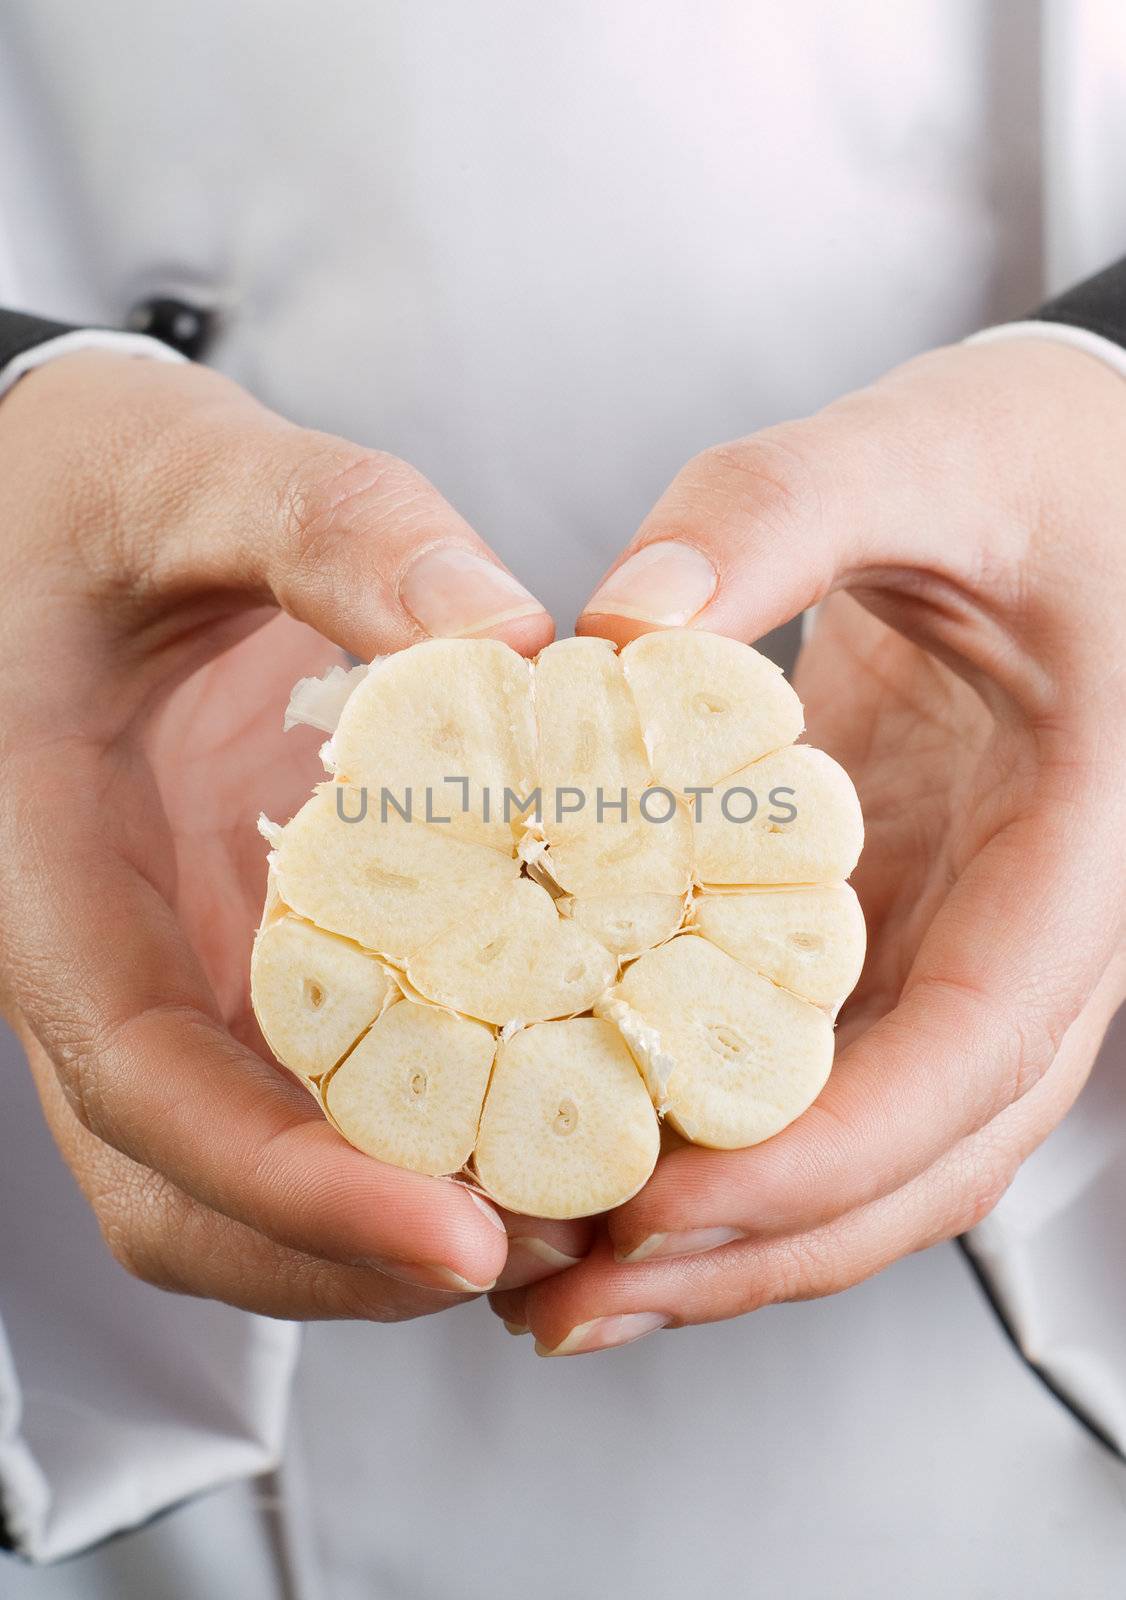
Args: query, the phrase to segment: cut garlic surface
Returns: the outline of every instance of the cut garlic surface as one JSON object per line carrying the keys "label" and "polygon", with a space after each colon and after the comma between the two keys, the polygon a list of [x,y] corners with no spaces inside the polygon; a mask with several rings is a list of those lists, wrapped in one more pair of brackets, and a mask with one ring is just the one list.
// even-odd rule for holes
{"label": "cut garlic surface", "polygon": [[457,919],[472,917],[482,897],[506,881],[518,880],[519,862],[489,847],[457,838],[442,828],[404,822],[393,809],[381,817],[378,800],[362,790],[327,782],[285,828],[276,846],[274,871],[280,897],[295,912],[329,931],[348,936],[398,965]]}
{"label": "cut garlic surface", "polygon": [[761,654],[731,639],[694,630],[669,630],[645,634],[625,647],[620,658],[636,704],[655,780],[682,792],[691,786],[709,785],[797,738],[805,725],[801,703],[778,667]]}
{"label": "cut garlic surface", "polygon": [[549,645],[537,658],[534,681],[539,750],[539,779],[550,802],[558,790],[577,788],[592,799],[599,786],[608,798],[624,790],[638,792],[650,782],[650,767],[637,710],[619,656],[609,641],[597,638],[571,638]]}
{"label": "cut garlic surface", "polygon": [[526,879],[520,879],[478,904],[473,916],[452,926],[420,950],[407,964],[406,973],[415,990],[435,1003],[497,1025],[517,1019],[528,1023],[585,1012],[616,977],[617,963],[604,946],[574,923],[560,917],[548,891]]}
{"label": "cut garlic surface", "polygon": [[352,943],[286,913],[268,920],[255,939],[251,967],[251,998],[263,1035],[274,1054],[298,1076],[307,1080],[332,1069],[375,1019],[394,991],[393,981],[378,960]]}
{"label": "cut garlic surface", "polygon": [[565,826],[545,824],[548,852],[545,866],[562,889],[571,894],[651,893],[684,896],[692,877],[692,824],[689,810],[669,792],[642,791],[624,795],[625,814],[605,809],[603,818],[575,819]]}
{"label": "cut garlic surface", "polygon": [[632,958],[672,937],[680,928],[685,912],[685,894],[642,893],[599,895],[569,898],[559,908],[620,959]]}
{"label": "cut garlic surface", "polygon": [[526,1029],[500,1045],[473,1162],[481,1184],[502,1206],[523,1214],[552,1218],[593,1214],[623,1203],[640,1189],[653,1170],[660,1147],[657,1117],[632,1058],[616,1028],[597,1018],[579,1018]]}
{"label": "cut garlic surface", "polygon": [[698,882],[707,885],[815,884],[846,878],[857,864],[863,843],[863,820],[855,790],[845,771],[827,753],[807,745],[795,745],[768,756],[730,776],[700,801],[700,819],[695,828],[695,869]]}
{"label": "cut garlic surface", "polygon": [[863,843],[859,804],[845,772],[822,751],[793,743],[802,729],[802,707],[777,668],[744,644],[693,630],[647,633],[619,653],[603,639],[570,639],[547,647],[532,665],[496,640],[432,640],[298,693],[304,716],[333,733],[321,757],[331,775],[287,824],[261,823],[269,847],[266,902],[252,957],[251,996],[265,1039],[280,1061],[305,1082],[341,1135],[375,1158],[435,1176],[469,1170],[496,1201],[518,1212],[561,1218],[596,1213],[621,1204],[645,1184],[662,1147],[686,1140],[729,1149],[771,1137],[809,1107],[831,1067],[834,1014],[857,980],[864,953],[864,919],[847,879]]}
{"label": "cut garlic surface", "polygon": [[450,1174],[463,1168],[473,1151],[496,1044],[490,1028],[405,999],[393,1004],[384,1012],[327,1081],[323,1091],[325,1107],[337,1128],[354,1146],[377,1158],[432,1175]]}
{"label": "cut garlic surface", "polygon": [[509,801],[509,820],[505,819],[505,790],[522,799],[531,786],[536,764],[530,663],[502,643],[489,640],[432,640],[383,659],[363,679],[347,699],[331,743],[338,778],[349,783],[368,786],[377,800],[387,788],[405,809],[408,792],[416,818],[450,818],[440,825],[453,835],[509,850],[516,800]]}
{"label": "cut garlic surface", "polygon": [[657,1069],[668,1119],[689,1141],[717,1148],[736,1148],[758,1143],[784,1128],[811,1104],[828,1077],[833,1053],[833,1028],[823,1011],[746,968],[703,938],[687,935],[644,955],[628,969],[610,999],[624,1005],[653,1035],[639,1046],[643,1055],[659,1052],[666,1059]]}
{"label": "cut garlic surface", "polygon": [[864,962],[866,935],[863,914],[854,891],[844,882],[801,888],[768,888],[747,892],[702,895],[695,903],[694,925],[702,935],[744,965],[820,1007],[834,1010],[854,989]]}

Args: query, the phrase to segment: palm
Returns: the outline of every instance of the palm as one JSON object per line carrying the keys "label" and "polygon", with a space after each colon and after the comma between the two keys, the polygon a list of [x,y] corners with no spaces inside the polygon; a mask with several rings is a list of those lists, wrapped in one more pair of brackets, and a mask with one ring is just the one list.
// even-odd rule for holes
{"label": "palm", "polygon": [[854,882],[866,913],[870,951],[861,982],[842,1019],[842,1032],[847,1040],[893,1007],[931,920],[968,863],[1001,831],[1014,812],[1015,792],[1004,776],[1009,763],[993,720],[973,691],[949,669],[841,593],[825,603],[794,678],[806,706],[809,738],[839,759],[856,783],[865,815],[867,842]]}
{"label": "palm", "polygon": [[[161,708],[146,736],[145,749],[159,795],[149,792],[149,807],[162,805],[166,822],[152,848],[166,857],[158,866],[164,887],[200,959],[232,1030],[249,1043],[259,1042],[249,1007],[248,976],[250,945],[261,910],[266,874],[266,847],[255,826],[260,811],[283,822],[304,802],[319,768],[315,751],[325,736],[305,727],[282,734],[282,718],[290,689],[300,676],[319,674],[342,654],[311,630],[284,617],[276,617],[182,681]],[[174,858],[174,874],[165,875],[168,856]]]}

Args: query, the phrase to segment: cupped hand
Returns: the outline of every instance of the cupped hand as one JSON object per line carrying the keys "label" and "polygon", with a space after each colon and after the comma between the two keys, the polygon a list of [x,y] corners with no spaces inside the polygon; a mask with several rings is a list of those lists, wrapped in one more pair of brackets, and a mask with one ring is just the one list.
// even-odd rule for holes
{"label": "cupped hand", "polygon": [[835,754],[855,779],[867,820],[867,846],[854,880],[869,923],[869,956],[860,986],[840,1017],[837,1064],[818,1102],[784,1133],[746,1151],[670,1150],[643,1191],[608,1219],[605,1234],[584,1264],[533,1287],[494,1294],[494,1306],[512,1327],[531,1326],[544,1353],[576,1353],[626,1342],[656,1328],[729,1317],[773,1301],[822,1295],[849,1286],[906,1253],[963,1231],[984,1216],[1079,1092],[1126,987],[1126,680],[1122,645],[1126,579],[1126,383],[1091,356],[1035,338],[935,351],[813,417],[704,453],[678,476],[587,608],[579,628],[624,640],[646,627],[690,624],[753,640],[807,607],[820,605],[796,672],[811,741]]}
{"label": "cupped hand", "polygon": [[[4,763],[0,827],[0,981],[5,1013],[26,1045],[51,1129],[120,1261],[148,1281],[276,1315],[393,1318],[431,1310],[494,1283],[507,1264],[504,1220],[462,1185],[391,1168],[353,1150],[330,1127],[306,1091],[270,1063],[249,1011],[246,972],[266,874],[255,814],[287,818],[307,797],[318,739],[306,730],[282,738],[280,713],[293,682],[340,659],[340,647],[365,659],[432,634],[493,634],[530,653],[551,639],[551,619],[421,476],[396,459],[290,425],[209,371],[92,353],[66,357],[22,379],[0,405],[0,559],[7,593],[0,647],[0,726]],[[539,1251],[501,1281],[522,1281],[550,1268],[551,1243],[577,1255],[569,1234],[538,1225]]]}

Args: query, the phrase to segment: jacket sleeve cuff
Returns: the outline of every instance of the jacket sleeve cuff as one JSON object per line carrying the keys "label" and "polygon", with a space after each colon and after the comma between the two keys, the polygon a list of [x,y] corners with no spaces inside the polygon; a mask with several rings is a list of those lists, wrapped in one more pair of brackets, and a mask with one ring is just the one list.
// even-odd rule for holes
{"label": "jacket sleeve cuff", "polygon": [[[180,363],[188,358],[157,339],[141,333],[94,328],[66,329],[39,319],[3,313],[0,317],[0,399],[25,374],[57,358],[89,349],[104,349],[124,355]],[[28,325],[18,329],[12,327],[15,322]]]}
{"label": "jacket sleeve cuff", "polygon": [[972,336],[967,343],[992,342],[1008,338],[1033,336],[1067,344],[1099,359],[1126,378],[1126,263],[1126,258],[1051,300],[1027,318],[989,328]]}
{"label": "jacket sleeve cuff", "polygon": [[1097,358],[1126,378],[1126,348],[1103,336],[1078,327],[1032,319],[1002,324],[980,331],[963,342],[971,344],[1000,342],[1012,338],[1038,337],[1069,345]]}

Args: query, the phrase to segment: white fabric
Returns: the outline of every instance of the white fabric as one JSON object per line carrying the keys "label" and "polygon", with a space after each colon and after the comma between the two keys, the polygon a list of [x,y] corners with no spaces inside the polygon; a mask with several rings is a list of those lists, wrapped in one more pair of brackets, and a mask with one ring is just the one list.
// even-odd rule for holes
{"label": "white fabric", "polygon": [[1073,1112],[1026,1163],[997,1209],[970,1235],[971,1250],[992,1281],[1023,1352],[1126,1454],[1126,1154],[1126,1011],[1112,1025],[1096,1072]]}
{"label": "white fabric", "polygon": [[167,1295],[131,1279],[109,1259],[91,1213],[70,1179],[43,1123],[30,1078],[11,1037],[0,1028],[0,1415],[0,1472],[5,1520],[23,1552],[38,1561],[52,1560],[99,1540],[116,1527],[136,1525],[189,1495],[276,1466],[281,1451],[297,1337],[292,1325],[247,1316],[222,1305]]}
{"label": "white fabric", "polygon": [[[257,8],[13,0],[0,41],[0,170],[8,302],[74,321],[118,321],[142,294],[196,289],[223,312],[215,362],[289,416],[394,450],[425,469],[566,624],[667,479],[697,448],[816,406],[915,352],[1037,303],[1045,254],[1087,272],[1126,247],[1119,157],[1088,161],[1118,126],[1115,96],[1089,86],[1126,85],[1126,41],[1112,6],[1051,6],[1044,38],[1071,40],[1044,58],[1048,125],[1085,130],[1044,151],[1053,178],[1043,196],[1033,99],[1013,91],[1037,78],[1039,8],[968,0],[775,6],[772,0],[525,6],[505,0],[346,0]],[[315,1494],[298,1498],[326,1560],[322,1600],[484,1591],[673,1599],[703,1570],[715,1592],[848,1596],[850,1553],[866,1600],[979,1592],[1111,1600],[1126,1558],[1123,1474],[1012,1357],[949,1249],[929,1253],[844,1299],[655,1339],[629,1353],[544,1367],[476,1310],[416,1328],[316,1330],[304,1379]],[[0,1301],[17,1375],[0,1406],[23,1531],[42,1560],[129,1525],[157,1504],[276,1458],[293,1331],[126,1284],[47,1151],[31,1198],[0,1206]],[[1087,1097],[1022,1176],[1019,1195],[1053,1197],[1019,1229],[1006,1208],[978,1239],[1024,1338],[1116,1428],[1126,1322],[1101,1277],[1116,1261],[1108,1222],[1121,1162],[1102,1125],[1123,1126],[1120,1037],[1098,1071],[1108,1101]],[[46,1138],[25,1095],[0,1113],[4,1165]],[[90,1595],[117,1558],[110,1551],[52,1575],[53,1593]],[[138,1536],[154,1566],[135,1592],[177,1594],[158,1528]],[[231,1590],[214,1565],[186,1594]],[[734,1558],[767,1542],[766,1576]],[[755,1529],[760,1485],[778,1531]],[[49,1429],[55,1395],[75,1421]]]}
{"label": "white fabric", "polygon": [[1046,294],[1053,295],[1121,257],[1126,250],[1126,96],[1126,7],[1118,0],[1043,0],[1042,95],[1041,142],[1043,165]]}
{"label": "white fabric", "polygon": [[354,1494],[325,1495],[317,1514],[324,1600],[419,1600],[463,1594],[495,1600],[612,1600],[1041,1600],[1120,1600],[1126,1563],[1125,1471],[1082,1431],[1015,1357],[952,1244],[902,1263],[842,1298],[777,1307],[742,1321],[654,1335],[626,1352],[572,1361],[536,1361],[527,1339],[499,1335],[482,1305],[412,1328],[314,1327],[306,1337],[296,1406],[313,1483],[363,1486]]}
{"label": "white fabric", "polygon": [[46,340],[13,358],[0,369],[0,398],[13,387],[20,377],[58,358],[90,349],[103,349],[127,356],[181,363],[187,359],[174,349],[147,335],[116,330],[76,329]]}
{"label": "white fabric", "polygon": [[1012,338],[1036,337],[1068,345],[1098,359],[1126,378],[1126,348],[1087,329],[1049,321],[1023,320],[995,326],[972,335],[966,342],[970,344],[1002,342]]}

